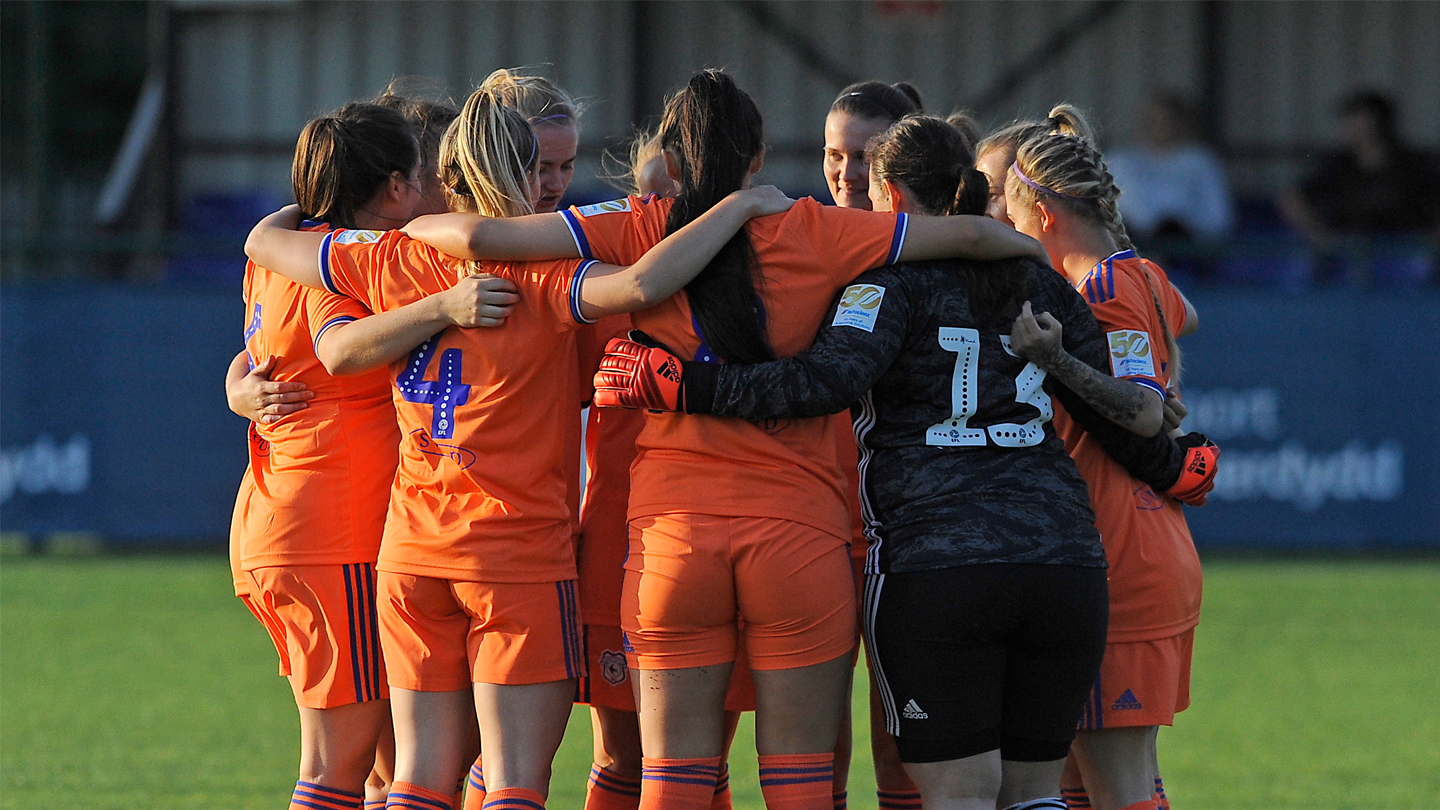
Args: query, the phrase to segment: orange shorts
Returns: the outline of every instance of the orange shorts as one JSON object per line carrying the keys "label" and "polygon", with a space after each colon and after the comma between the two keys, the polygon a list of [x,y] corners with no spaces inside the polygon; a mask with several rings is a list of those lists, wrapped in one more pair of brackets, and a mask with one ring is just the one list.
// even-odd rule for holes
{"label": "orange shorts", "polygon": [[[589,672],[577,682],[576,703],[605,707],[631,712],[637,711],[624,648],[623,632],[619,626],[585,625],[586,658]],[[725,707],[726,711],[741,712],[756,710],[754,684],[744,651],[744,640],[742,635],[730,680]]]}
{"label": "orange shorts", "polygon": [[629,666],[653,670],[710,666],[736,660],[739,633],[743,632],[750,667],[755,670],[790,669],[822,663],[854,651],[856,611],[851,568],[845,540],[809,526],[788,520],[670,513],[632,521],[621,605],[621,622],[626,635]]}
{"label": "orange shorts", "polygon": [[1100,672],[1087,700],[1079,726],[1080,730],[1095,730],[1109,728],[1172,725],[1175,715],[1188,707],[1194,628],[1181,634],[1158,640],[1107,644]]}
{"label": "orange shorts", "polygon": [[297,706],[322,709],[389,697],[377,626],[374,569],[370,563],[361,564],[262,567],[244,572],[250,593],[241,598],[269,632],[280,658],[280,675],[289,676]]}
{"label": "orange shorts", "polygon": [[433,692],[469,689],[473,683],[532,684],[576,678],[584,672],[584,663],[575,580],[539,583],[486,583],[422,577],[382,571],[378,576],[380,635],[392,688]]}

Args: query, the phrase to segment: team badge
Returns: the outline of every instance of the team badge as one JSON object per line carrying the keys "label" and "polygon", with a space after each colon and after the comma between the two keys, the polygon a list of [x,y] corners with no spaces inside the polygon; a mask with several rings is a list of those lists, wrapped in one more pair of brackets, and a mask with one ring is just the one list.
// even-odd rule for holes
{"label": "team badge", "polygon": [[602,676],[606,682],[613,686],[618,686],[626,681],[628,676],[628,666],[625,656],[622,652],[606,650],[601,653],[599,660]]}
{"label": "team badge", "polygon": [[847,287],[841,297],[832,326],[847,326],[872,332],[878,317],[878,312],[883,300],[886,288],[876,285],[858,284]]}
{"label": "team badge", "polygon": [[1155,368],[1149,335],[1144,331],[1122,330],[1107,333],[1113,376],[1117,378],[1137,376],[1155,377]]}
{"label": "team badge", "polygon": [[628,212],[632,210],[630,199],[628,197],[615,200],[607,201],[579,207],[577,211],[580,216],[587,217],[603,214]]}
{"label": "team badge", "polygon": [[354,243],[365,244],[378,242],[383,235],[382,231],[351,229],[347,229],[338,232],[332,238],[332,244],[350,244]]}

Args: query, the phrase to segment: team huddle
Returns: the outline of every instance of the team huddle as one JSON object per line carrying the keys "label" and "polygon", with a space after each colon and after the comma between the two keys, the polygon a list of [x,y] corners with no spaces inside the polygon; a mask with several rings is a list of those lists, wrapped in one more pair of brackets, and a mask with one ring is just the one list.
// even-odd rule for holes
{"label": "team huddle", "polygon": [[727,73],[707,69],[669,97],[658,129],[634,139],[624,199],[557,211],[574,169],[582,108],[547,79],[496,70],[458,109],[390,92],[307,123],[291,171],[296,203],[263,219],[246,240],[244,348],[226,374],[230,407],[253,422],[230,542],[236,592],[271,635],[301,714],[301,759],[291,808],[541,809],[573,703],[590,705],[595,739],[586,810],[730,808],[727,757],[741,712],[754,711],[761,791],[770,810],[839,810],[847,805],[853,675],[865,643],[879,808],[1168,809],[1156,756],[1156,732],[1188,705],[1190,654],[1200,606],[1200,568],[1180,504],[1203,505],[1220,452],[1200,434],[1182,432],[1177,339],[1195,331],[1199,317],[1160,268],[1136,255],[1114,206],[1118,193],[1084,119],[1069,106],[980,138],[969,118],[926,116],[914,87],[867,82],[844,89],[826,117],[824,169],[835,206],[751,184],[765,160],[761,111]]}

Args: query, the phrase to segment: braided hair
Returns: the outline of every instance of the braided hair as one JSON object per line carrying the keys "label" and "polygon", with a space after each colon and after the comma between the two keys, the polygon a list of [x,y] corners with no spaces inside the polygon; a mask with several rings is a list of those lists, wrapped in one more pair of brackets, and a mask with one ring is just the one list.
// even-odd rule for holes
{"label": "braided hair", "polygon": [[1120,194],[1103,156],[1093,144],[1092,131],[1079,111],[1068,105],[1058,105],[1045,122],[1029,126],[1018,132],[1016,156],[1007,181],[1007,189],[1012,187],[1022,202],[1032,206],[1042,197],[1106,228],[1121,249],[1134,249],[1116,204]]}

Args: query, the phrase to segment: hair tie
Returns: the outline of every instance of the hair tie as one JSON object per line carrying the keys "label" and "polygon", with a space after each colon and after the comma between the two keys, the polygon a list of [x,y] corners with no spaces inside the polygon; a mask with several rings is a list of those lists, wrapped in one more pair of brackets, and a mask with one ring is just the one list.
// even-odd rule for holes
{"label": "hair tie", "polygon": [[1075,195],[1071,195],[1062,193],[1041,185],[1033,181],[1025,175],[1019,166],[1018,161],[1012,163],[1011,168],[1019,179],[1028,186],[1037,191],[1059,197],[1071,199],[1080,199]]}
{"label": "hair tie", "polygon": [[530,123],[533,125],[556,119],[560,119],[562,118],[567,119],[572,117],[565,113],[558,113],[531,120]]}
{"label": "hair tie", "polygon": [[532,153],[523,168],[524,171],[529,171],[532,167],[534,165],[538,150],[538,139],[532,137]]}

